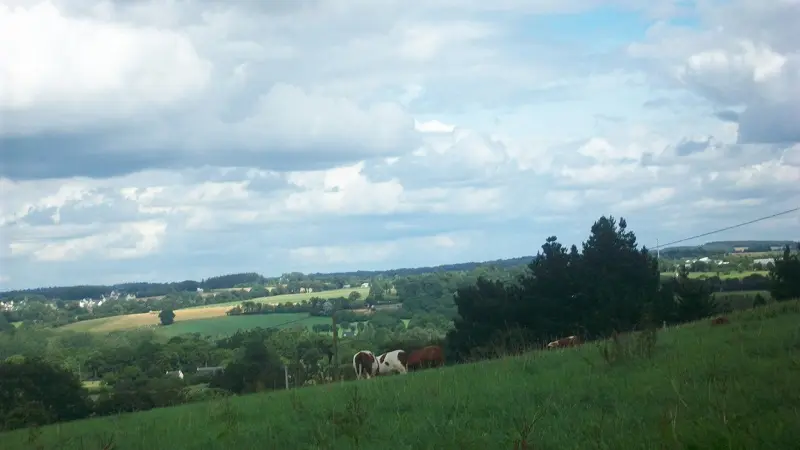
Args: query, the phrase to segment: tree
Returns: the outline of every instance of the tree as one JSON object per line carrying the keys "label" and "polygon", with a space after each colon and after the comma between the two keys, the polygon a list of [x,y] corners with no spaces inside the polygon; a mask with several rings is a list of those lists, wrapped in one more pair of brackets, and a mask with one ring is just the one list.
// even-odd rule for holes
{"label": "tree", "polygon": [[696,320],[708,317],[716,313],[719,307],[714,300],[713,295],[707,283],[702,280],[694,280],[689,278],[689,269],[684,266],[679,269],[678,277],[673,281],[674,291],[677,301],[677,313],[679,321],[684,322]]}
{"label": "tree", "polygon": [[91,411],[88,394],[77,377],[69,371],[47,363],[39,358],[34,357],[12,360],[0,363],[0,431],[33,425],[43,425],[60,421],[81,419],[87,417]]}
{"label": "tree", "polygon": [[253,337],[245,341],[243,354],[235,361],[227,365],[222,373],[215,376],[211,381],[210,386],[224,389],[236,393],[251,393],[283,387],[284,379],[283,365],[279,356],[273,348],[267,346],[261,338]]}
{"label": "tree", "polygon": [[508,287],[499,280],[490,280],[480,277],[474,286],[466,286],[457,290],[454,298],[458,308],[458,316],[454,322],[454,327],[447,335],[448,354],[452,355],[455,360],[464,360],[470,357],[474,349],[489,344],[498,331],[506,330],[514,316],[511,312],[518,301],[520,290]]}
{"label": "tree", "polygon": [[627,229],[627,224],[624,218],[620,218],[618,225],[613,217],[602,217],[592,225],[590,237],[583,245],[579,274],[575,279],[580,280],[579,297],[583,299],[580,308],[583,312],[581,320],[589,335],[594,337],[607,336],[613,331],[626,331],[635,328],[641,321],[648,305],[655,301],[659,296],[660,276],[656,259],[650,255],[646,248],[638,248],[635,234]]}
{"label": "tree", "polygon": [[786,245],[782,256],[775,259],[774,266],[769,270],[770,288],[770,293],[773,299],[777,301],[783,301],[795,298],[800,298],[800,245],[798,243],[797,252],[793,253],[788,245]]}
{"label": "tree", "polygon": [[172,309],[163,309],[159,314],[159,318],[162,325],[166,326],[174,323],[174,319],[176,315]]}
{"label": "tree", "polygon": [[382,302],[384,300],[385,288],[381,282],[377,280],[372,280],[367,298],[367,301],[371,304]]}
{"label": "tree", "polygon": [[7,331],[13,331],[14,327],[14,325],[9,322],[4,314],[0,314],[0,333]]}
{"label": "tree", "polygon": [[537,256],[528,267],[528,271],[521,279],[520,305],[509,313],[516,319],[516,324],[530,331],[536,336],[535,340],[544,341],[566,334],[571,335],[579,332],[582,314],[587,306],[586,297],[579,290],[578,279],[581,262],[581,256],[574,245],[569,250],[559,243],[556,236],[549,236]]}
{"label": "tree", "polygon": [[354,302],[360,299],[361,298],[361,294],[357,291],[353,291],[348,295],[348,299],[353,302]]}

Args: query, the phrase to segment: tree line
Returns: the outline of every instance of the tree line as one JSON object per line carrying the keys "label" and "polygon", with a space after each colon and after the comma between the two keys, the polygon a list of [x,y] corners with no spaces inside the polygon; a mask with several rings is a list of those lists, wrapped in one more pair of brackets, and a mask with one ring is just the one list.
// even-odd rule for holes
{"label": "tree line", "polygon": [[330,290],[341,289],[347,286],[357,287],[362,283],[373,279],[390,278],[438,272],[455,272],[472,271],[480,267],[488,267],[492,269],[501,269],[525,265],[532,257],[521,257],[482,262],[471,262],[427,267],[394,269],[383,271],[362,271],[331,273],[315,273],[305,274],[298,272],[285,273],[279,277],[267,277],[253,272],[222,275],[207,278],[199,281],[190,280],[163,283],[141,282],[122,283],[113,285],[85,285],[46,287],[0,292],[0,300],[38,296],[50,300],[74,301],[89,298],[97,299],[114,291],[126,294],[134,294],[138,297],[153,297],[186,292],[194,292],[198,289],[211,290],[269,286],[274,295],[299,292],[301,288],[311,289],[315,292]]}

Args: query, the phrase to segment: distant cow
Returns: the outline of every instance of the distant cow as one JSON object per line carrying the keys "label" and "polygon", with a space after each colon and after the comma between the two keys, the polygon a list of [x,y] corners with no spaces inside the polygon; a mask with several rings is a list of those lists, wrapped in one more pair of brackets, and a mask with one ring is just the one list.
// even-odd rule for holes
{"label": "distant cow", "polygon": [[728,324],[730,323],[729,319],[725,316],[715,317],[711,322],[711,325],[719,325]]}
{"label": "distant cow", "polygon": [[438,346],[425,346],[427,347],[414,351],[408,356],[407,365],[407,369],[412,371],[431,367],[438,367],[444,365],[444,357],[442,348]]}
{"label": "distant cow", "polygon": [[581,343],[580,339],[576,336],[570,336],[565,338],[564,338],[551,342],[547,345],[547,348],[558,348],[573,347],[578,345]]}
{"label": "distant cow", "polygon": [[407,368],[408,354],[403,350],[397,349],[378,356],[378,375],[386,375],[396,373],[407,374]]}
{"label": "distant cow", "polygon": [[369,379],[373,376],[376,376],[378,372],[378,363],[374,354],[368,350],[363,350],[356,353],[353,358],[353,366],[357,379],[361,379],[363,376]]}

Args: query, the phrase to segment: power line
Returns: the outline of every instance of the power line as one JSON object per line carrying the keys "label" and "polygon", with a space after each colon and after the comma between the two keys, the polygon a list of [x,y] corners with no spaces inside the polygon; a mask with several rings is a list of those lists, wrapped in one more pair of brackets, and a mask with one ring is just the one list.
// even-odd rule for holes
{"label": "power line", "polygon": [[795,208],[784,211],[745,222],[711,231],[697,235],[659,245],[657,244],[655,248],[659,249],[663,247],[695,239],[728,230],[737,228],[783,215],[798,211],[800,211],[800,207],[795,207]]}

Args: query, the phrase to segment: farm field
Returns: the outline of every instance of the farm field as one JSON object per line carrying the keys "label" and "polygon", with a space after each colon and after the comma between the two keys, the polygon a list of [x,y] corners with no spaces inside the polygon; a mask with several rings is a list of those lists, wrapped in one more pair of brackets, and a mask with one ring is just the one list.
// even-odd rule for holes
{"label": "farm field", "polygon": [[[738,272],[720,273],[719,275],[715,272],[690,272],[688,277],[693,279],[706,278],[710,278],[715,276],[719,276],[720,279],[741,279],[751,275],[761,275],[766,277],[770,275],[768,271],[744,271],[742,272]],[[674,272],[661,272],[661,278],[670,278],[674,277]]]}
{"label": "farm field", "polygon": [[[364,288],[359,287],[307,293],[289,294],[255,298],[248,300],[253,302],[267,304],[292,303],[298,303],[316,296],[324,299],[340,297],[346,297],[353,291],[358,292],[361,296],[361,298],[365,298],[369,292],[369,288]],[[190,308],[185,308],[188,310],[224,307],[228,309],[241,303],[241,301],[230,302],[211,305],[198,306]]]}
{"label": "farm field", "polygon": [[230,336],[240,329],[245,330],[258,327],[267,328],[281,328],[303,326],[310,328],[316,324],[330,324],[332,320],[328,317],[311,316],[306,313],[282,313],[280,314],[265,314],[217,317],[212,319],[202,319],[186,321],[177,321],[173,324],[168,326],[156,326],[156,331],[160,334],[171,337],[177,335],[189,333],[198,333],[215,337]]}
{"label": "farm field", "polygon": [[[158,316],[158,311],[148,313],[132,314],[95,319],[73,323],[59,328],[63,330],[86,332],[101,332],[105,333],[115,331],[157,326],[160,322]],[[182,322],[209,319],[229,318],[225,313],[234,306],[239,305],[241,301],[203,306],[175,310],[175,324],[170,326],[175,326]],[[355,290],[365,296],[369,292],[364,287],[355,289],[343,289],[307,294],[290,294],[271,297],[263,297],[250,300],[258,303],[272,304],[289,302],[294,303],[309,299],[314,296],[322,298],[331,298],[348,295]]]}
{"label": "farm field", "polygon": [[782,255],[783,251],[766,251],[764,252],[749,252],[735,253],[731,253],[727,256],[735,257],[746,258],[762,258],[777,257]]}
{"label": "farm field", "polygon": [[720,279],[739,279],[744,278],[751,275],[760,275],[765,277],[769,277],[769,271],[744,271],[742,272],[737,272],[721,273],[718,275],[715,272],[693,272],[689,274],[690,278],[710,278],[716,276],[719,276]]}
{"label": "farm field", "polygon": [[[265,448],[330,449],[385,448],[388,441],[393,449],[580,449],[601,448],[634,450],[659,448],[764,450],[795,449],[800,441],[800,384],[796,383],[800,373],[800,301],[790,301],[730,314],[731,324],[712,328],[708,320],[660,331],[651,356],[639,352],[610,365],[601,355],[598,344],[590,343],[576,349],[532,352],[521,356],[410,374],[268,393],[54,425],[35,430],[20,430],[0,435],[4,450],[39,448],[83,449],[85,443],[113,442],[116,449],[192,449]],[[630,352],[635,347],[625,343],[610,348]],[[525,439],[525,447],[514,442]]]}

